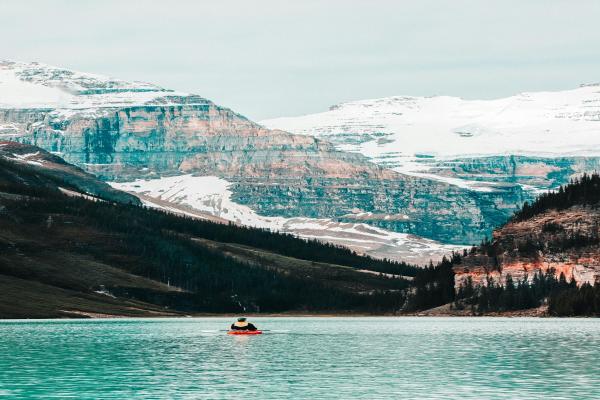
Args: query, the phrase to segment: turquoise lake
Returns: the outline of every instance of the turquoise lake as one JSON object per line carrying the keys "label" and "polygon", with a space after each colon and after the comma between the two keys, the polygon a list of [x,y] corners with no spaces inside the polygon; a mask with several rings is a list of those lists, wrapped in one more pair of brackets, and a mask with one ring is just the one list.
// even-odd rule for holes
{"label": "turquoise lake", "polygon": [[434,399],[600,399],[600,319],[470,318],[252,318],[259,328],[272,330],[260,336],[246,337],[227,336],[223,331],[232,321],[225,318],[188,318],[183,319],[46,320],[42,321],[0,321],[0,397],[12,398],[157,399],[226,399],[239,397],[261,399],[325,399],[329,398],[392,399],[407,398]]}

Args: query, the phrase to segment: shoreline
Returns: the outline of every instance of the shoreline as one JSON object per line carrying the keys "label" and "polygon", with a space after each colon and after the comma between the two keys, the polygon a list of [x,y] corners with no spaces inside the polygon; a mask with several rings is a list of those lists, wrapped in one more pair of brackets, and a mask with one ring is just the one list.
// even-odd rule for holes
{"label": "shoreline", "polygon": [[170,312],[165,310],[164,312],[151,311],[134,315],[128,314],[114,314],[75,310],[60,310],[62,314],[45,317],[29,317],[25,316],[14,318],[4,318],[0,315],[0,321],[17,320],[72,320],[93,319],[97,320],[106,319],[169,319],[200,318],[213,318],[234,319],[240,316],[251,318],[401,318],[405,317],[432,318],[440,317],[451,318],[480,318],[484,317],[493,318],[599,318],[600,316],[554,316],[549,314],[547,305],[529,309],[482,313],[474,313],[469,309],[456,309],[450,303],[442,306],[416,312],[396,313],[371,313],[347,311],[343,312],[324,311],[320,312],[303,312],[291,311],[276,313],[188,313]]}
{"label": "shoreline", "polygon": [[350,313],[280,313],[258,314],[220,314],[208,313],[181,315],[157,315],[139,316],[86,313],[78,313],[78,317],[74,316],[35,318],[4,318],[0,317],[0,323],[4,321],[43,321],[48,320],[59,321],[63,320],[66,321],[122,319],[179,319],[212,318],[234,319],[242,315],[250,319],[255,318],[396,318],[400,319],[405,318],[421,318],[425,319],[434,318],[471,318],[475,319],[486,318],[537,318],[541,319],[550,318],[600,318],[595,316],[554,316],[547,314],[538,314],[527,312],[512,311],[510,312],[499,312],[476,315],[469,314],[449,313],[418,313],[396,314],[372,314]]}

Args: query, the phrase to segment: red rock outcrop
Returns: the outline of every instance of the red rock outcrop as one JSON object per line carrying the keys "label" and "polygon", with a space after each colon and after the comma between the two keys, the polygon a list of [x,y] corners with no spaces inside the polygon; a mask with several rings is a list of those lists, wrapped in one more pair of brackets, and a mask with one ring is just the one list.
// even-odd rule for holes
{"label": "red rock outcrop", "polygon": [[454,267],[456,290],[470,278],[475,286],[486,285],[489,279],[502,284],[506,283],[506,278],[510,275],[514,281],[532,280],[536,273],[545,273],[552,269],[557,277],[563,273],[567,280],[575,279],[578,285],[585,283],[600,283],[600,247],[598,242],[600,221],[600,210],[591,207],[576,206],[560,211],[549,211],[524,221],[509,223],[494,232],[492,243],[480,247],[476,252],[464,257],[461,264]]}

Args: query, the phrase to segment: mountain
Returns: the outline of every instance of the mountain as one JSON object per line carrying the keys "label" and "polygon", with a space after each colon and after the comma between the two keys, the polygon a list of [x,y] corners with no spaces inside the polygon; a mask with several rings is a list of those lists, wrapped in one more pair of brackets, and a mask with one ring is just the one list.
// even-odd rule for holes
{"label": "mountain", "polygon": [[522,207],[509,222],[495,231],[491,240],[423,269],[400,263],[364,257],[343,248],[265,230],[187,217],[143,206],[138,199],[112,188],[82,170],[39,148],[11,142],[0,142],[0,316],[14,318],[182,315],[201,312],[351,312],[382,313],[411,312],[433,308],[429,313],[459,313],[516,312],[524,308],[537,307],[546,300],[551,315],[600,315],[600,212],[600,175],[587,175]]}
{"label": "mountain", "polygon": [[379,260],[357,255],[346,249],[259,229],[188,218],[141,206],[137,198],[113,188],[40,148],[0,141],[0,318],[35,318],[121,315],[136,316],[181,315],[202,312],[358,311],[380,313],[397,311],[403,300],[403,292],[417,268],[406,264]]}
{"label": "mountain", "polygon": [[569,182],[570,178],[600,169],[600,85],[583,85],[577,89],[555,92],[523,93],[515,96],[494,100],[466,100],[449,96],[419,97],[401,96],[351,102],[333,106],[326,112],[296,117],[271,119],[260,122],[266,127],[324,139],[334,144],[337,149],[364,155],[377,164],[407,175],[429,179],[467,189],[475,195],[504,189],[506,184],[517,185],[523,192],[520,198],[514,196],[515,192],[505,192],[503,209],[506,219],[517,209],[506,205],[511,203],[519,205],[545,191]]}
{"label": "mountain", "polygon": [[553,92],[524,93],[511,97],[494,100],[468,100],[446,96],[424,97],[395,97],[351,102],[333,106],[326,112],[298,117],[282,118],[260,121],[266,127],[325,138],[340,147],[364,154],[380,162],[386,159],[388,163],[403,165],[419,156],[431,156],[447,159],[504,155],[541,156],[598,156],[600,152],[600,143],[595,133],[600,122],[600,84],[583,86],[572,90]]}
{"label": "mountain", "polygon": [[[493,189],[476,191],[425,177],[410,176],[373,163],[363,155],[338,149],[331,143],[314,137],[267,129],[226,108],[217,105],[199,96],[170,90],[146,83],[130,82],[33,63],[1,62],[0,67],[0,138],[41,147],[119,187],[143,196],[147,203],[208,217],[258,225],[349,246],[356,250],[377,256],[423,262],[430,258],[437,258],[463,244],[476,242],[494,227],[506,220],[508,214],[525,200],[521,186],[511,183],[495,185]],[[161,191],[179,190],[179,183],[187,177],[204,178],[186,182],[186,197],[156,195]],[[216,203],[229,203],[227,209],[211,205]]]}
{"label": "mountain", "polygon": [[548,314],[560,316],[600,316],[600,214],[597,209],[600,202],[600,174],[587,175],[581,177],[555,192],[544,194],[531,204],[526,203],[510,222],[495,232],[493,240],[473,249],[454,269],[457,297],[479,311],[519,309],[538,306],[547,301]]}
{"label": "mountain", "polygon": [[[240,225],[253,226],[292,234],[299,237],[342,245],[356,251],[378,257],[420,264],[426,264],[431,259],[436,260],[448,253],[462,249],[464,246],[443,244],[436,241],[405,233],[395,232],[362,223],[338,221],[324,218],[288,217],[268,216],[260,215],[250,207],[234,202],[230,183],[223,179],[213,176],[197,176],[187,174],[151,180],[137,180],[129,182],[111,182],[112,187],[137,195],[145,205],[197,218],[223,222],[230,221]],[[363,219],[368,222],[372,216],[364,212]],[[389,221],[396,217],[403,221],[404,216],[398,217],[388,216]]]}
{"label": "mountain", "polygon": [[574,279],[578,285],[600,283],[600,212],[597,206],[600,201],[600,176],[595,174],[591,176],[586,175],[570,184],[560,188],[559,192],[543,195],[532,204],[527,204],[506,224],[495,231],[491,242],[486,242],[462,260],[461,264],[455,268],[457,289],[469,280],[476,286],[485,285],[488,278],[505,285],[508,275],[515,281],[532,280],[535,274],[544,274],[552,269],[557,277],[561,274],[567,279]]}
{"label": "mountain", "polygon": [[418,272],[412,282],[413,286],[405,309],[413,311],[431,309],[428,313],[455,314],[465,314],[497,312],[517,312],[529,308],[528,315],[540,315],[544,313],[561,316],[588,315],[600,315],[600,179],[600,174],[584,175],[553,192],[544,193],[531,203],[527,203],[505,224],[494,231],[492,240],[484,240],[480,245],[460,254],[454,254],[452,258]]}
{"label": "mountain", "polygon": [[525,189],[541,189],[559,186],[570,175],[598,167],[600,143],[597,133],[600,122],[600,85],[585,85],[573,90],[553,92],[524,93],[511,97],[494,100],[467,100],[447,96],[425,97],[395,97],[351,102],[333,106],[326,112],[298,117],[273,119],[260,122],[265,126],[322,138],[334,143],[338,148],[365,155],[375,162],[414,176],[424,176],[477,190],[491,189],[494,182],[520,182]]}

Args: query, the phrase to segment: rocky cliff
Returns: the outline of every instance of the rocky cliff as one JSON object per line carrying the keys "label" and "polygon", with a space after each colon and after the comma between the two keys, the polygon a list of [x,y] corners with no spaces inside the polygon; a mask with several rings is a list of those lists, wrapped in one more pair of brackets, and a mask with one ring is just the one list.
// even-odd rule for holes
{"label": "rocky cliff", "polygon": [[364,155],[377,164],[411,176],[447,183],[472,191],[472,196],[477,197],[506,185],[516,185],[523,191],[519,199],[514,196],[515,190],[506,190],[502,195],[506,218],[513,210],[511,204],[533,198],[540,193],[567,183],[571,178],[600,169],[600,85],[583,85],[577,89],[554,92],[524,93],[505,98],[492,100],[469,100],[446,96],[421,97],[401,96],[350,102],[332,106],[328,111],[297,117],[279,118],[262,121],[265,126],[328,140],[340,149]]}
{"label": "rocky cliff", "polygon": [[489,280],[505,285],[508,275],[515,281],[532,281],[534,275],[552,272],[558,277],[562,274],[566,280],[575,280],[578,285],[600,283],[600,211],[598,207],[598,191],[600,179],[596,174],[590,178],[584,176],[583,182],[577,182],[556,193],[547,194],[531,205],[527,205],[509,223],[494,231],[492,242],[484,242],[480,247],[475,248],[454,267],[456,289],[466,286],[469,280],[476,286],[487,285]]}
{"label": "rocky cliff", "polygon": [[105,180],[121,182],[186,174],[220,177],[231,183],[232,199],[264,216],[328,218],[340,222],[360,222],[397,232],[408,233],[455,244],[474,243],[505,219],[527,197],[519,185],[509,182],[474,190],[424,176],[410,176],[373,163],[363,155],[346,151],[318,138],[265,128],[228,109],[217,105],[199,96],[176,92],[145,83],[123,81],[36,64],[4,62],[0,64],[0,109],[0,138],[43,147]]}

